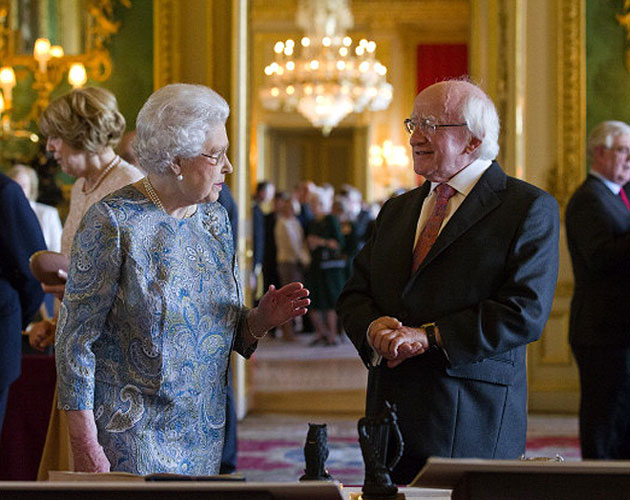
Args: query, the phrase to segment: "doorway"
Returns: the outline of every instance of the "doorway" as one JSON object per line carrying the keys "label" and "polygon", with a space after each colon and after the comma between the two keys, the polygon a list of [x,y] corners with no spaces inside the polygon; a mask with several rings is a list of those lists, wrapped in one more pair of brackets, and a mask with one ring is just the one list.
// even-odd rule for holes
{"label": "doorway", "polygon": [[291,191],[301,180],[310,180],[319,185],[327,183],[337,189],[344,184],[351,184],[365,193],[367,164],[366,160],[367,152],[366,130],[361,128],[336,128],[327,136],[323,136],[319,129],[309,128],[284,128],[268,127],[266,136],[267,152],[265,156],[269,178],[276,186],[278,190]]}

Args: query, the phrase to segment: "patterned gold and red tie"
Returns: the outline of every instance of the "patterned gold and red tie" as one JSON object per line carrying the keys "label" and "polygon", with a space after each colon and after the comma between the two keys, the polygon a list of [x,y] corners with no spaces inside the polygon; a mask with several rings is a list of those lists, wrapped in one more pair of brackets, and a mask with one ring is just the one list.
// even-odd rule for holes
{"label": "patterned gold and red tie", "polygon": [[422,230],[414,249],[412,264],[412,274],[414,274],[418,269],[436,240],[441,226],[444,219],[448,202],[451,197],[458,192],[448,184],[442,183],[435,188],[436,201],[432,212],[423,229]]}

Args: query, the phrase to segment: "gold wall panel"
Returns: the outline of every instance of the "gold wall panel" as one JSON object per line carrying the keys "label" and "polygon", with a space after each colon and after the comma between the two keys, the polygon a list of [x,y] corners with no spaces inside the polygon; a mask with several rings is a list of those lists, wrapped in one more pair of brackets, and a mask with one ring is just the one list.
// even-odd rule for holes
{"label": "gold wall panel", "polygon": [[572,357],[568,341],[569,311],[565,310],[560,311],[556,310],[551,312],[550,316],[538,346],[540,350],[539,364],[546,365],[569,366],[572,364]]}
{"label": "gold wall panel", "polygon": [[180,23],[181,13],[181,3],[177,0],[154,0],[154,89],[154,91],[168,84],[180,81],[180,73],[181,27]]}
{"label": "gold wall panel", "polygon": [[558,0],[558,126],[558,153],[557,164],[550,174],[549,190],[559,202],[563,212],[571,195],[584,180],[586,173],[585,151],[586,147],[586,59],[585,18],[586,0]]}

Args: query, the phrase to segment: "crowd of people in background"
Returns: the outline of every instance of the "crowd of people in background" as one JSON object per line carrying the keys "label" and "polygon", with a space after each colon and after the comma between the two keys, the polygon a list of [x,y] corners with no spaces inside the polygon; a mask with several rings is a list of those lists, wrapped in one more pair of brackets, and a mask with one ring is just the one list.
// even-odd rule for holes
{"label": "crowd of people in background", "polygon": [[296,331],[314,331],[310,346],[333,346],[338,344],[342,338],[335,308],[336,301],[350,274],[352,260],[365,243],[380,205],[363,203],[361,192],[352,185],[343,185],[337,190],[330,184],[317,185],[311,181],[305,180],[296,185],[292,191],[276,191],[274,184],[269,181],[258,182],[253,198],[252,219],[253,268],[250,283],[257,297],[272,284],[281,285],[294,281],[304,282],[311,293],[311,305],[305,322],[300,317],[294,322],[283,325],[280,335],[283,340],[294,341]]}
{"label": "crowd of people in background", "polygon": [[[272,181],[262,181],[257,184],[252,200],[252,243],[253,257],[249,283],[257,300],[272,284],[278,287],[296,281],[303,282],[311,291],[311,308],[307,318],[298,317],[273,334],[287,341],[293,341],[297,332],[315,333],[311,346],[335,346],[343,339],[334,307],[337,299],[351,271],[352,260],[365,243],[380,207],[379,203],[365,203],[357,187],[346,184],[336,189],[330,184],[317,185],[311,181],[305,180],[296,185],[292,191],[277,191]],[[61,251],[61,222],[56,208],[37,202],[37,174],[34,168],[24,165],[16,165],[8,173],[23,189],[41,225],[48,249]],[[121,155],[126,148],[121,146]]]}

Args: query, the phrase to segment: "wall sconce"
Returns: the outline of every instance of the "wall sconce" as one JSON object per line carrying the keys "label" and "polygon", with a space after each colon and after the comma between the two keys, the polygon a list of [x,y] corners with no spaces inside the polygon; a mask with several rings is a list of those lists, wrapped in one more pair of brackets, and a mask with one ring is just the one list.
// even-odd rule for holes
{"label": "wall sconce", "polygon": [[34,105],[24,120],[12,121],[11,116],[13,97],[13,89],[17,83],[16,73],[12,66],[5,66],[0,69],[0,87],[2,91],[2,134],[28,138],[34,142],[38,141],[37,135],[24,129],[28,128],[29,124],[36,121],[41,113],[49,104],[51,91],[62,81],[64,73],[68,70],[68,81],[75,89],[85,84],[87,80],[87,71],[82,62],[73,62],[71,58],[64,58],[64,52],[63,47],[51,44],[47,38],[40,38],[35,41],[32,59],[23,57],[16,66],[20,68],[26,67],[27,71],[18,69],[18,75],[27,75],[30,69],[34,76],[33,88],[38,94]]}
{"label": "wall sconce", "polygon": [[74,89],[82,87],[87,81],[87,73],[85,67],[82,63],[73,63],[70,67],[68,74],[68,80]]}
{"label": "wall sconce", "polygon": [[0,69],[0,88],[2,91],[0,94],[0,112],[2,115],[0,132],[2,137],[11,136],[28,139],[35,144],[39,139],[38,135],[29,131],[20,129],[16,130],[11,126],[10,115],[13,99],[12,91],[16,84],[16,76],[12,67],[5,66]]}
{"label": "wall sconce", "polygon": [[400,145],[396,145],[390,140],[385,140],[382,145],[374,144],[369,147],[369,162],[371,170],[372,188],[372,197],[375,199],[386,199],[396,190],[402,188],[406,189],[414,186],[414,173],[410,166],[410,160],[408,154],[408,147]]}
{"label": "wall sconce", "polygon": [[[88,79],[95,82],[103,82],[111,76],[112,63],[107,44],[112,36],[118,32],[121,23],[115,19],[115,4],[119,4],[131,9],[132,0],[89,0],[56,2],[40,1],[46,8],[25,10],[21,3],[10,0],[0,0],[0,88],[2,92],[2,127],[0,131],[4,137],[20,135],[12,132],[34,130],[40,115],[48,105],[54,89],[63,82],[67,74],[67,81],[75,88],[85,85]],[[51,39],[60,40],[66,45],[67,53],[61,45],[53,45],[48,38],[25,38],[23,33],[30,33],[40,28],[43,34],[51,33]],[[25,86],[30,86],[36,93],[34,101],[30,96],[21,96]],[[14,94],[20,91],[20,100],[14,100]],[[25,47],[33,46],[32,53]]]}

